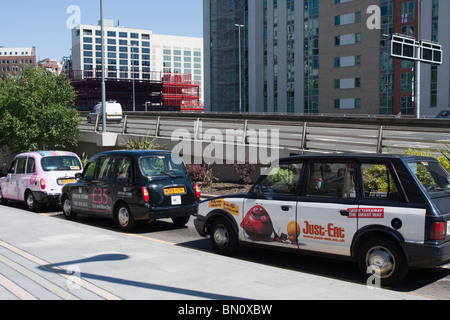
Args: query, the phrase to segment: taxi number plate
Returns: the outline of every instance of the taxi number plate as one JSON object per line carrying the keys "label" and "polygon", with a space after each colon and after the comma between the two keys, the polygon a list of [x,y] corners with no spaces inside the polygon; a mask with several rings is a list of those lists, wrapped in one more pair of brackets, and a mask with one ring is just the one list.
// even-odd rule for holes
{"label": "taxi number plate", "polygon": [[75,183],[76,181],[76,179],[60,179],[57,181],[59,185],[62,185],[71,183]]}
{"label": "taxi number plate", "polygon": [[165,195],[169,195],[184,194],[185,192],[185,188],[183,187],[179,187],[181,188],[170,188],[164,189],[164,193]]}
{"label": "taxi number plate", "polygon": [[171,200],[173,206],[177,205],[181,205],[182,203],[181,196],[173,196],[172,195]]}

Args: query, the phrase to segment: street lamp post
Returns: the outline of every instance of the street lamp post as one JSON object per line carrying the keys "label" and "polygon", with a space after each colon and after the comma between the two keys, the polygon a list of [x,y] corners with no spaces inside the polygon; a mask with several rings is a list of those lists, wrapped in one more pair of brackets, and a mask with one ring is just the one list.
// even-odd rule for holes
{"label": "street lamp post", "polygon": [[102,55],[102,82],[101,86],[102,90],[102,124],[103,132],[107,132],[106,121],[106,94],[105,73],[105,50],[104,31],[104,27],[103,6],[103,0],[100,0],[100,4],[101,26],[101,38],[102,46],[101,44],[102,50],[101,49]]}
{"label": "street lamp post", "polygon": [[136,110],[136,106],[135,87],[135,62],[134,55],[135,53],[133,49],[134,47],[138,47],[138,45],[134,44],[133,44],[129,47],[131,47],[131,58],[132,56],[131,62],[132,66],[131,70],[133,89],[133,98],[132,96],[133,102],[133,112],[137,111]]}
{"label": "street lamp post", "polygon": [[242,67],[241,48],[241,28],[244,28],[244,25],[236,24],[234,25],[238,28],[239,34],[239,110],[241,114],[242,112]]}

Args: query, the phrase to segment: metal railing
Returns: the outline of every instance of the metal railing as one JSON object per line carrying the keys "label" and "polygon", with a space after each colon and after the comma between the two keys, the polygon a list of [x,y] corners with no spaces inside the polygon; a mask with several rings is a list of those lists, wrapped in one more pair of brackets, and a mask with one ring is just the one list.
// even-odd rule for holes
{"label": "metal railing", "polygon": [[[204,114],[162,113],[129,113],[124,115],[124,120],[120,124],[107,123],[108,132],[131,136],[170,139],[175,130],[180,129],[190,135],[191,140],[202,140],[204,132],[212,128],[225,136],[232,129],[236,144],[249,144],[251,133],[257,131],[265,130],[269,133],[277,132],[279,140],[279,147],[292,153],[305,152],[327,153],[332,152],[371,153],[403,153],[409,149],[429,150],[434,153],[439,152],[443,149],[443,144],[450,144],[450,121],[446,120],[424,119],[400,119],[389,117],[377,118],[373,117],[297,116],[261,115]],[[86,114],[82,114],[82,122],[79,128],[83,131],[102,131],[102,125],[98,118],[96,123],[88,124],[86,120]]]}

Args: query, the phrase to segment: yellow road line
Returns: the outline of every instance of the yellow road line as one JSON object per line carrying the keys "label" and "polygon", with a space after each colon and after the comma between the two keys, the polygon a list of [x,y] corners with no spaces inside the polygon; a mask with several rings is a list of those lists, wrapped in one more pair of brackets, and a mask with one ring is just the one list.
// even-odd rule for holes
{"label": "yellow road line", "polygon": [[11,260],[1,255],[0,256],[0,262],[6,265],[30,279],[41,286],[47,289],[56,295],[65,300],[79,300],[79,298],[69,293],[53,283],[22,266]]}
{"label": "yellow road line", "polygon": [[[35,263],[40,266],[45,268],[66,279],[71,280],[73,276],[65,273],[64,270],[45,261],[24,251],[9,244],[0,240],[0,246],[1,246],[21,256],[26,259]],[[87,281],[83,279],[79,279],[80,283],[79,282],[80,286],[86,289],[107,300],[122,300],[122,299],[111,293],[98,287]],[[25,275],[30,275],[32,280],[34,280],[33,276],[28,270],[24,268],[12,261],[6,258],[4,258],[7,263],[14,269]],[[43,286],[47,288],[51,291],[58,295],[63,299],[72,300],[72,297],[78,298],[69,294],[66,297],[62,292],[63,296],[56,293],[61,291],[54,287],[50,284],[37,278],[40,276],[35,277],[44,284]],[[0,254],[0,261],[2,262],[2,257]],[[48,288],[52,287],[56,292]],[[17,270],[16,267],[21,270],[22,271]],[[45,286],[49,284],[49,287]]]}
{"label": "yellow road line", "polygon": [[126,233],[125,235],[131,236],[137,238],[144,239],[149,241],[156,242],[173,246],[176,246],[177,244],[172,242],[168,242],[166,241],[153,238],[143,236],[135,234],[130,234]]}
{"label": "yellow road line", "polygon": [[1,275],[0,276],[0,286],[2,286],[7,290],[13,294],[15,296],[21,300],[31,301],[32,300],[37,300],[34,296],[24,290],[13,282]]}

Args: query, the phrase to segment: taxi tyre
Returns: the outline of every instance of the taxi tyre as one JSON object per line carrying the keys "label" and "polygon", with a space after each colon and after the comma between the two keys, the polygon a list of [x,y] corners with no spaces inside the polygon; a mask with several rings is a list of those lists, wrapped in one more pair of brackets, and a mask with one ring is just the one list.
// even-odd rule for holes
{"label": "taxi tyre", "polygon": [[371,239],[367,239],[359,248],[357,258],[359,268],[365,278],[369,278],[372,274],[367,273],[370,266],[374,265],[380,268],[380,280],[382,286],[389,286],[397,284],[405,278],[409,271],[405,256],[400,246],[392,240],[385,237],[376,237]]}
{"label": "taxi tyre", "polygon": [[184,226],[189,222],[190,218],[190,216],[185,216],[187,217],[175,217],[171,218],[174,224],[178,226]]}
{"label": "taxi tyre", "polygon": [[72,221],[76,219],[77,215],[78,214],[74,212],[72,208],[72,205],[70,199],[68,195],[64,195],[62,198],[61,204],[63,211],[64,216],[67,220]]}
{"label": "taxi tyre", "polygon": [[130,232],[134,230],[136,226],[136,222],[131,211],[126,203],[122,202],[117,205],[115,213],[115,218],[118,226],[120,230],[126,232]]}
{"label": "taxi tyre", "polygon": [[2,192],[0,188],[0,204],[3,205],[7,205],[8,203],[8,199],[3,198]]}
{"label": "taxi tyre", "polygon": [[30,190],[27,190],[25,193],[25,201],[28,209],[33,212],[36,212],[39,208],[40,207],[36,199],[33,194]]}
{"label": "taxi tyre", "polygon": [[218,217],[211,222],[210,231],[210,240],[213,247],[216,252],[221,255],[228,256],[233,256],[236,252],[238,248],[238,238],[235,229],[232,225],[227,219],[222,217]]}

